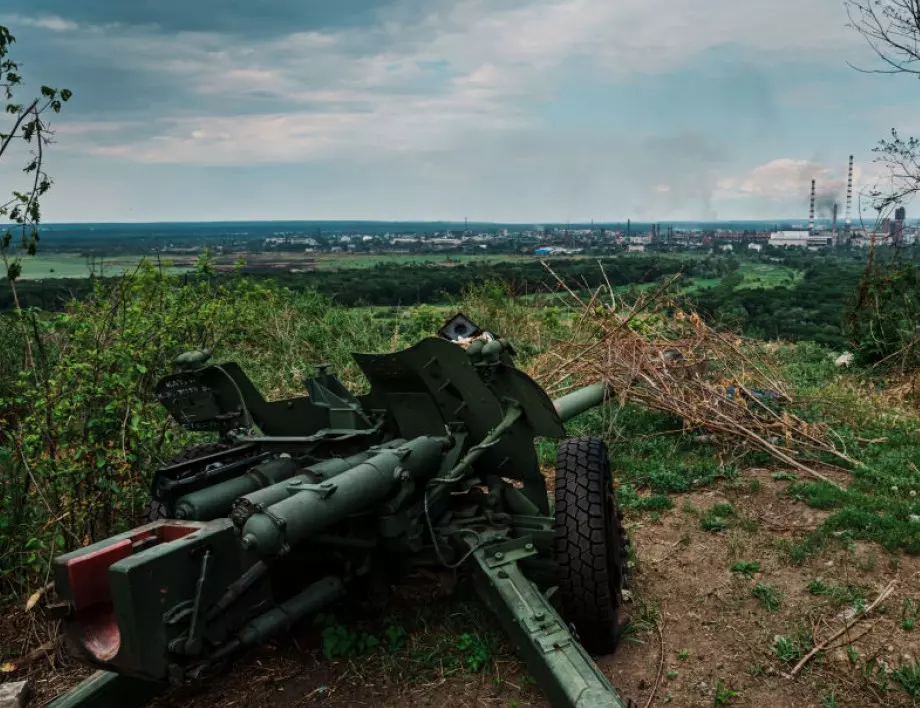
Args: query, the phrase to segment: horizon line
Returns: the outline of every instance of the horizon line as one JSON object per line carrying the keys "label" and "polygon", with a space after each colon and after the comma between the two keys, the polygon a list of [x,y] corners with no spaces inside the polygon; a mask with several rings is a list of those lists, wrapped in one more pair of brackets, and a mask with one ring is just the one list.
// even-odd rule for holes
{"label": "horizon line", "polygon": [[[514,221],[423,219],[251,219],[239,220],[179,220],[145,221],[64,221],[42,222],[37,225],[39,229],[48,226],[84,226],[93,225],[116,226],[177,225],[194,224],[261,224],[284,223],[297,224],[312,223],[399,224],[444,224],[455,225],[526,226],[548,225],[557,226],[591,226],[624,225],[628,222],[647,224],[753,223],[776,222],[800,222],[807,223],[810,219],[798,217],[782,217],[776,218],[702,219],[640,219],[568,221],[550,221],[546,220]],[[815,221],[832,221],[832,217],[818,217]]]}

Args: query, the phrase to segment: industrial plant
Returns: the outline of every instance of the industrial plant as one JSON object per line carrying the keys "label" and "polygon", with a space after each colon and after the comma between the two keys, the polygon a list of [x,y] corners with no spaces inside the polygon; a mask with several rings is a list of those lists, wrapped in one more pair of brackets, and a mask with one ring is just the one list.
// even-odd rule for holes
{"label": "industrial plant", "polygon": [[816,191],[816,179],[811,179],[809,222],[806,230],[784,230],[771,233],[768,241],[771,246],[807,248],[813,250],[837,246],[850,246],[863,247],[871,245],[912,245],[916,240],[916,230],[905,229],[906,211],[904,207],[897,208],[893,219],[885,218],[873,229],[853,229],[851,216],[853,185],[853,164],[854,158],[851,154],[848,167],[844,225],[842,230],[838,230],[838,218],[839,204],[835,201],[832,207],[832,218],[829,228],[817,229],[815,217]]}

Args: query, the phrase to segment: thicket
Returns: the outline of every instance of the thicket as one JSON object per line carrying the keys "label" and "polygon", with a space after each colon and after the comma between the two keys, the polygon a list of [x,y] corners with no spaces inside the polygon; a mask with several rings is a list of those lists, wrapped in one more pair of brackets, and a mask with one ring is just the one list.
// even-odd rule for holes
{"label": "thicket", "polygon": [[[556,281],[538,260],[531,261],[463,262],[451,267],[429,263],[383,263],[367,268],[350,268],[323,270],[305,273],[246,267],[245,272],[255,278],[268,279],[296,291],[315,290],[328,296],[340,305],[408,306],[438,302],[458,296],[467,288],[498,280],[507,283],[512,292],[523,294],[553,291],[557,286]],[[638,257],[600,258],[604,269],[602,273],[596,259],[555,259],[552,264],[558,275],[570,282],[597,288],[605,283],[604,272],[612,285],[653,282],[664,276],[680,272],[687,277],[718,278],[737,267],[737,263],[721,257],[698,259],[654,256]],[[91,279],[47,279],[40,281],[23,281],[17,284],[21,305],[60,310],[72,297],[83,297],[93,289]],[[14,304],[11,293],[0,290],[0,311],[12,309]]]}
{"label": "thicket", "polygon": [[844,328],[846,310],[860,279],[861,270],[859,264],[846,261],[813,261],[806,265],[802,279],[790,287],[758,288],[743,288],[740,275],[723,277],[717,286],[699,291],[686,298],[706,319],[715,325],[761,339],[780,339],[788,341],[813,341],[828,347],[843,348],[852,344]]}
{"label": "thicket", "polygon": [[189,347],[214,346],[216,357],[228,356],[241,362],[265,392],[277,394],[300,386],[300,378],[319,360],[337,363],[347,379],[357,374],[345,359],[349,350],[375,350],[396,344],[414,331],[398,332],[338,307],[314,292],[291,293],[271,283],[242,277],[212,278],[205,263],[187,283],[147,266],[115,282],[97,281],[89,298],[71,302],[63,313],[28,311],[22,314],[34,357],[29,365],[22,331],[8,315],[0,324],[0,574],[4,593],[19,593],[45,576],[49,557],[137,523],[146,507],[149,472],[186,442],[189,437],[172,425],[151,394],[157,379],[171,370],[171,359]]}
{"label": "thicket", "polygon": [[845,323],[845,332],[860,364],[884,365],[888,368],[897,368],[903,371],[916,368],[920,362],[920,283],[917,261],[898,249],[890,252],[876,253],[874,249],[870,254],[847,312]]}
{"label": "thicket", "polygon": [[[686,299],[712,323],[760,339],[812,340],[837,349],[858,344],[844,329],[844,313],[859,283],[865,261],[843,257],[823,257],[813,254],[783,253],[772,257],[781,258],[781,266],[804,273],[802,279],[768,288],[745,288],[737,259],[718,255],[700,258],[655,255],[601,258],[602,270],[595,259],[553,259],[552,269],[569,284],[587,289],[605,286],[608,279],[612,286],[643,285],[680,273],[683,285],[701,284]],[[380,264],[374,267],[295,273],[245,271],[255,279],[269,281],[297,292],[318,291],[336,303],[347,306],[409,307],[447,302],[460,296],[467,289],[497,280],[507,284],[509,291],[520,296],[557,291],[558,283],[542,264],[536,261],[475,262],[449,267],[431,264]],[[61,311],[71,299],[87,297],[95,287],[92,280],[64,280],[22,281],[17,285],[22,306]],[[11,295],[0,288],[0,312],[13,306]],[[193,273],[183,277],[186,282],[199,277]]]}
{"label": "thicket", "polygon": [[[50,557],[140,523],[147,508],[149,479],[154,469],[192,441],[192,436],[170,422],[152,394],[157,379],[171,371],[173,357],[190,348],[211,347],[215,358],[239,362],[266,396],[275,397],[301,392],[303,379],[317,363],[330,362],[345,382],[360,388],[363,382],[350,354],[398,349],[438,330],[442,315],[425,306],[395,320],[373,319],[367,312],[335,306],[330,299],[313,291],[293,292],[273,282],[241,276],[214,276],[206,259],[201,261],[193,279],[170,276],[148,264],[116,281],[96,281],[88,298],[71,301],[63,312],[24,311],[21,316],[27,327],[12,326],[15,314],[0,317],[0,596],[19,596],[45,582]],[[551,311],[540,313],[525,326],[519,306],[508,302],[507,292],[501,284],[487,284],[465,299],[464,309],[494,326],[516,332],[526,354],[549,344],[540,338],[561,325]],[[27,332],[33,356],[29,365],[23,332]]]}

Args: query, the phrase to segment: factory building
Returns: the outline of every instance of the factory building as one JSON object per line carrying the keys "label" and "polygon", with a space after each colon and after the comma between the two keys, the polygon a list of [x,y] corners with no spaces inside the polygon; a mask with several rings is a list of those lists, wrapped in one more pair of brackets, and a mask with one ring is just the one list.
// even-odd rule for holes
{"label": "factory building", "polygon": [[834,245],[834,237],[832,233],[828,232],[823,232],[811,233],[806,230],[801,230],[797,231],[778,231],[770,234],[769,243],[771,246],[782,247],[796,247],[816,249],[829,247]]}

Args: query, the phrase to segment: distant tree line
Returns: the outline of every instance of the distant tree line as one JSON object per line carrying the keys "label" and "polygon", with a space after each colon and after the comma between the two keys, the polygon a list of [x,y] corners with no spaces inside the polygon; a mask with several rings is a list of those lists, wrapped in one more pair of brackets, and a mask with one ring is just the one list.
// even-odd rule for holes
{"label": "distant tree line", "polygon": [[[782,254],[781,265],[801,271],[804,277],[775,288],[743,288],[738,257],[715,255],[699,259],[652,255],[594,259],[554,259],[549,262],[552,273],[538,261],[470,262],[449,266],[430,264],[379,264],[374,267],[292,273],[275,270],[249,270],[247,277],[257,280],[271,280],[296,292],[316,290],[343,306],[409,306],[440,303],[454,299],[470,286],[496,280],[504,281],[515,295],[537,294],[560,290],[556,275],[570,287],[583,291],[607,285],[616,286],[657,282],[679,272],[687,283],[702,279],[717,280],[719,284],[684,295],[687,305],[695,308],[711,323],[755,337],[767,339],[810,340],[832,347],[848,346],[843,319],[859,283],[864,263],[859,257],[840,257],[796,251]],[[52,311],[63,309],[69,300],[85,298],[92,290],[91,279],[20,281],[19,296],[23,306]],[[0,312],[14,307],[10,292],[0,289]],[[198,277],[192,273],[184,276],[187,282]],[[759,259],[776,262],[777,255]]]}

